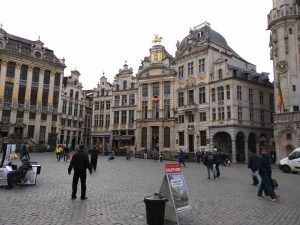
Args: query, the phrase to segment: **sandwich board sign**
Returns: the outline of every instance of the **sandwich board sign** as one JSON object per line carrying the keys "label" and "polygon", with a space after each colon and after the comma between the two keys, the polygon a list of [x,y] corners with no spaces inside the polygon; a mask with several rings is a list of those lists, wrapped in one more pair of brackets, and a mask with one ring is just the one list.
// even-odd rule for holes
{"label": "sandwich board sign", "polygon": [[189,198],[188,193],[183,174],[181,170],[181,164],[166,164],[165,169],[165,174],[159,193],[160,194],[165,197],[169,200],[166,204],[165,213],[165,220],[175,223],[179,224],[177,214],[178,213],[191,209],[191,204]]}

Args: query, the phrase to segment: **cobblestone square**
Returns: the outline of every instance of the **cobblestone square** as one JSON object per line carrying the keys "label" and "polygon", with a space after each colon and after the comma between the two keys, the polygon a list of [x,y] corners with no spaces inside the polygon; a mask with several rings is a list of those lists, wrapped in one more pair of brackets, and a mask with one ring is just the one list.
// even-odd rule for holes
{"label": "cobblestone square", "polygon": [[[109,162],[106,157],[100,156],[97,171],[87,177],[87,192],[88,200],[82,202],[79,197],[75,200],[70,200],[72,177],[68,175],[67,170],[69,163],[56,161],[54,153],[36,153],[31,155],[31,161],[36,161],[42,166],[41,173],[37,178],[37,186],[16,187],[12,190],[0,189],[0,201],[2,206],[0,213],[0,225],[27,224],[59,225],[64,224],[72,225],[87,224],[114,225],[146,225],[145,206],[143,200],[145,196],[158,192],[164,175],[164,166],[167,162],[155,163],[151,160],[138,159],[134,158],[130,161],[126,161],[124,157],[117,157],[115,161]],[[201,164],[187,163],[187,168],[183,168],[183,171],[193,209],[179,214],[180,225],[214,225],[237,224],[246,225],[263,224],[267,225],[274,224],[283,225],[288,224],[295,225],[300,224],[300,194],[299,190],[300,180],[299,174],[284,174],[277,169],[273,169],[273,177],[278,180],[279,187],[275,192],[280,195],[280,201],[274,203],[267,199],[261,200],[257,198],[257,188],[251,185],[251,178],[246,165],[237,164],[230,167],[221,167],[221,178],[208,180],[205,167]]]}

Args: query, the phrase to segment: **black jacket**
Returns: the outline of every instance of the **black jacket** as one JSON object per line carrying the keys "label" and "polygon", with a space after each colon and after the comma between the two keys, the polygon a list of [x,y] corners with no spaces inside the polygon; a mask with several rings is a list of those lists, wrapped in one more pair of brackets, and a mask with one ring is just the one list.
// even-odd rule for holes
{"label": "black jacket", "polygon": [[267,175],[271,176],[272,172],[271,168],[271,164],[269,158],[266,156],[263,155],[258,158],[258,167],[259,175]]}
{"label": "black jacket", "polygon": [[249,158],[248,167],[248,168],[254,171],[256,171],[258,166],[258,157],[257,155],[253,155]]}
{"label": "black jacket", "polygon": [[92,172],[92,167],[89,161],[88,155],[86,153],[82,152],[78,151],[80,152],[75,153],[73,156],[68,169],[68,172],[71,173],[71,171],[74,167],[74,172],[77,173],[85,173],[87,168],[91,174]]}

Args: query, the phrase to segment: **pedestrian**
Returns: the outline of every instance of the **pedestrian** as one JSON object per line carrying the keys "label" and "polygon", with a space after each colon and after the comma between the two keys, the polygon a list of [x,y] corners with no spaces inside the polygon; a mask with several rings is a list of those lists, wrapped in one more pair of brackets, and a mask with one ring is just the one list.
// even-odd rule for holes
{"label": "pedestrian", "polygon": [[163,155],[160,151],[159,153],[159,158],[160,162],[163,162]]}
{"label": "pedestrian", "polygon": [[131,158],[132,151],[131,151],[130,147],[127,147],[126,150],[126,160],[130,160]]}
{"label": "pedestrian", "polygon": [[63,155],[64,161],[66,161],[67,163],[68,159],[70,152],[69,154],[70,150],[71,149],[67,146],[69,145],[66,145],[63,150]]}
{"label": "pedestrian", "polygon": [[7,186],[4,188],[9,189],[11,189],[13,187],[13,183],[14,179],[23,175],[25,177],[28,171],[32,169],[32,168],[31,164],[30,164],[28,159],[23,159],[22,161],[22,165],[16,170],[10,171],[7,175]]}
{"label": "pedestrian", "polygon": [[30,156],[29,153],[31,149],[31,145],[27,142],[26,141],[25,146],[24,151],[25,149],[24,153],[24,157],[25,157],[29,160],[30,160]]}
{"label": "pedestrian", "polygon": [[259,187],[258,194],[257,194],[259,198],[264,198],[262,195],[263,190],[266,190],[267,194],[270,196],[272,201],[275,202],[278,200],[275,198],[279,197],[275,195],[274,189],[272,186],[272,177],[271,179],[272,173],[271,164],[269,159],[268,156],[268,151],[265,147],[261,150],[261,154],[258,159],[258,171],[261,178],[261,182]]}
{"label": "pedestrian", "polygon": [[78,150],[73,156],[68,169],[68,174],[70,175],[73,168],[74,170],[72,186],[72,192],[71,199],[75,199],[77,198],[76,193],[77,195],[77,186],[79,178],[80,178],[81,184],[81,200],[83,200],[87,199],[86,194],[86,169],[88,169],[91,175],[92,173],[92,167],[89,161],[88,155],[84,151],[84,146],[80,145]]}
{"label": "pedestrian", "polygon": [[99,152],[96,147],[93,147],[90,153],[91,153],[90,159],[91,165],[94,171],[96,171],[97,165],[97,163]]}
{"label": "pedestrian", "polygon": [[148,152],[146,151],[148,151],[146,147],[144,149],[144,159],[147,159],[147,156]]}
{"label": "pedestrian", "polygon": [[182,163],[185,168],[186,166],[184,160],[185,156],[183,151],[181,149],[178,156],[179,164],[181,165]]}
{"label": "pedestrian", "polygon": [[115,155],[114,151],[111,151],[108,158],[108,161],[111,161],[115,159]]}
{"label": "pedestrian", "polygon": [[58,145],[56,149],[55,150],[57,161],[60,161],[62,152],[63,150],[61,146],[62,145]]}
{"label": "pedestrian", "polygon": [[158,158],[158,152],[156,148],[154,148],[153,152],[153,156],[154,162],[157,162]]}
{"label": "pedestrian", "polygon": [[25,144],[23,144],[21,143],[19,147],[19,151],[20,159],[21,161],[24,156],[25,150],[26,152],[26,148]]}
{"label": "pedestrian", "polygon": [[201,159],[201,151],[198,149],[196,152],[195,156],[196,156],[197,163],[200,163]]}
{"label": "pedestrian", "polygon": [[220,156],[221,158],[220,154],[216,148],[215,147],[213,155],[214,159],[213,168],[215,172],[216,177],[220,177],[220,172],[219,168],[220,162]]}
{"label": "pedestrian", "polygon": [[203,162],[204,164],[207,168],[208,175],[208,179],[210,179],[210,173],[211,171],[215,180],[216,176],[215,171],[213,167],[214,161],[214,157],[211,151],[206,151],[203,158]]}
{"label": "pedestrian", "polygon": [[253,185],[255,186],[259,184],[259,181],[256,175],[257,168],[258,164],[258,156],[253,152],[252,151],[249,159],[248,166],[248,167],[251,172],[251,176],[253,181],[252,184]]}

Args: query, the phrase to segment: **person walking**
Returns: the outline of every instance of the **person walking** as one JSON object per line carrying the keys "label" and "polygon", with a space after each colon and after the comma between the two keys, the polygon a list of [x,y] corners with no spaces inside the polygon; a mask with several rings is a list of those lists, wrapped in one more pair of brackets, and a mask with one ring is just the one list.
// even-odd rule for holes
{"label": "person walking", "polygon": [[195,156],[196,156],[197,163],[200,163],[201,159],[201,151],[198,149],[196,152]]}
{"label": "person walking", "polygon": [[213,155],[214,160],[213,158],[214,162],[213,163],[213,168],[215,172],[216,177],[220,177],[220,171],[219,167],[221,159],[220,161],[220,159],[221,155],[220,157],[220,152],[218,152],[218,151],[215,147]]}
{"label": "person walking", "polygon": [[258,156],[253,152],[252,151],[249,159],[248,166],[249,170],[251,170],[251,174],[253,182],[253,183],[251,184],[255,186],[259,184],[259,181],[256,175],[257,168],[258,164]]}
{"label": "person walking", "polygon": [[24,155],[23,156],[27,158],[29,160],[30,160],[30,156],[29,153],[31,149],[31,145],[27,142],[26,141],[24,151]]}
{"label": "person walking", "polygon": [[69,161],[68,160],[68,156],[69,158],[68,154],[69,156],[70,148],[67,146],[69,145],[66,145],[63,150],[63,154],[64,152],[63,157],[65,162]]}
{"label": "person walking", "polygon": [[158,152],[156,148],[154,148],[153,152],[153,156],[154,162],[157,162],[158,158]]}
{"label": "person walking", "polygon": [[178,156],[179,164],[181,165],[182,163],[185,168],[186,166],[184,160],[185,156],[183,151],[181,149]]}
{"label": "person walking", "polygon": [[208,175],[208,179],[210,179],[210,173],[211,171],[215,180],[216,176],[215,171],[213,167],[214,161],[214,157],[211,151],[206,151],[203,158],[203,162],[204,164],[207,168]]}
{"label": "person walking", "polygon": [[278,200],[276,198],[279,196],[276,196],[274,190],[272,186],[272,177],[271,179],[272,174],[271,165],[270,161],[268,157],[268,150],[264,148],[261,151],[261,155],[258,159],[258,172],[261,178],[261,182],[259,187],[258,194],[257,194],[259,198],[264,198],[262,195],[262,193],[265,189],[267,193],[270,196],[272,201],[275,202]]}
{"label": "person walking", "polygon": [[77,198],[76,193],[77,195],[77,187],[79,178],[80,178],[81,184],[81,200],[85,200],[87,199],[86,194],[86,169],[88,169],[91,175],[92,173],[92,167],[89,161],[88,155],[84,151],[84,146],[80,145],[78,151],[73,155],[72,159],[68,168],[68,174],[70,175],[73,168],[74,170],[72,186],[72,192],[71,199],[73,199],[73,200]]}
{"label": "person walking", "polygon": [[61,157],[61,155],[63,151],[63,149],[62,148],[59,144],[55,150],[57,161],[60,161]]}
{"label": "person walking", "polygon": [[143,155],[144,155],[144,159],[147,159],[148,152],[146,151],[148,151],[146,147],[145,147]]}
{"label": "person walking", "polygon": [[94,171],[96,171],[97,165],[97,163],[99,152],[96,147],[93,147],[90,153],[91,153],[90,159],[91,165]]}

